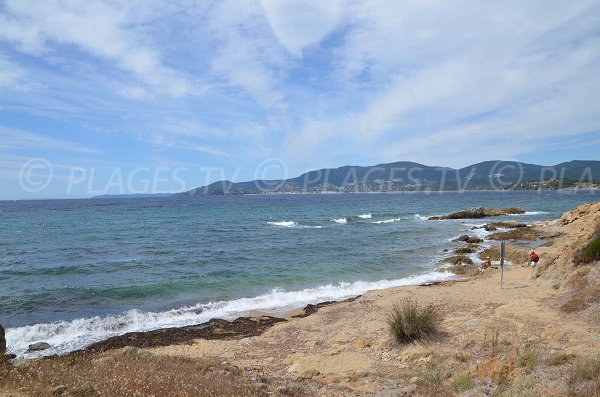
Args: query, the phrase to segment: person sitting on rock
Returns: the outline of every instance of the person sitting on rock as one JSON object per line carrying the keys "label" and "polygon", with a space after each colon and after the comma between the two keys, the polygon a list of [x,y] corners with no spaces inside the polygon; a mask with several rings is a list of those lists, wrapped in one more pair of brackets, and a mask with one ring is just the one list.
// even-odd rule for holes
{"label": "person sitting on rock", "polygon": [[480,272],[486,269],[491,267],[492,265],[490,257],[488,256],[484,262],[482,262],[479,268],[479,270]]}
{"label": "person sitting on rock", "polygon": [[539,261],[540,258],[538,254],[533,251],[535,250],[531,250],[529,254],[530,265],[531,267],[535,267]]}

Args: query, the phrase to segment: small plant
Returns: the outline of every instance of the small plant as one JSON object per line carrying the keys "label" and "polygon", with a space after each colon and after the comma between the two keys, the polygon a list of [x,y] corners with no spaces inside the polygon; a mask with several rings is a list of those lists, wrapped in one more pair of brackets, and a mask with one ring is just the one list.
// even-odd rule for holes
{"label": "small plant", "polygon": [[439,312],[434,306],[430,305],[423,308],[418,305],[414,300],[408,298],[399,303],[392,305],[387,321],[390,334],[397,343],[403,344],[415,341],[421,339],[429,338],[439,334],[442,318]]}
{"label": "small plant", "polygon": [[469,361],[470,357],[468,354],[464,353],[461,352],[454,355],[454,358],[458,361],[462,363],[467,363],[465,362]]}
{"label": "small plant", "polygon": [[500,332],[500,324],[495,321],[488,325],[484,338],[483,347],[489,347],[494,355],[497,352],[498,348]]}
{"label": "small plant", "polygon": [[569,313],[570,312],[578,312],[583,310],[586,309],[588,305],[584,299],[580,297],[577,297],[570,299],[562,305],[561,305],[560,309],[565,312]]}
{"label": "small plant", "polygon": [[575,357],[575,355],[570,353],[565,353],[563,352],[550,357],[547,361],[548,366],[560,366],[568,363],[572,361]]}
{"label": "small plant", "polygon": [[597,353],[594,357],[586,359],[580,359],[574,362],[569,373],[567,380],[567,384],[569,395],[576,396],[596,396],[600,395],[600,353]]}
{"label": "small plant", "polygon": [[578,266],[586,264],[595,261],[600,260],[600,236],[597,236],[584,247],[576,252],[573,260],[575,265]]}
{"label": "small plant", "polygon": [[441,367],[429,362],[424,371],[422,372],[420,377],[423,383],[433,390],[437,390],[442,386],[444,382],[450,375],[448,371]]}
{"label": "small plant", "polygon": [[518,357],[517,361],[519,366],[524,367],[526,374],[530,374],[536,366],[539,360],[539,353],[537,349],[528,349],[521,353]]}
{"label": "small plant", "polygon": [[454,389],[458,392],[466,391],[472,389],[475,384],[473,377],[470,373],[463,373],[455,376],[452,381],[452,385]]}

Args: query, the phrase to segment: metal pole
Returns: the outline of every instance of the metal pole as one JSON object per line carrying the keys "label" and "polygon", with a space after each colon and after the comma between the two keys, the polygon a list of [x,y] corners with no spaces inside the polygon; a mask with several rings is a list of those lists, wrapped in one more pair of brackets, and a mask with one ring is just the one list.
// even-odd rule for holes
{"label": "metal pole", "polygon": [[506,242],[502,241],[500,247],[500,257],[501,277],[501,290],[503,287],[503,277],[504,267],[505,247],[505,243]]}

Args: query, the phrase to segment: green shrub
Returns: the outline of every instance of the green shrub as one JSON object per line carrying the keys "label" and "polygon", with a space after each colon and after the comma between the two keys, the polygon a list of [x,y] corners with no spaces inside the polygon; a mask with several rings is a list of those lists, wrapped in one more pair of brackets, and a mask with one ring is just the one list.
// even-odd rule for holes
{"label": "green shrub", "polygon": [[590,243],[581,249],[577,251],[574,257],[574,264],[578,266],[586,264],[600,259],[600,236],[596,236]]}
{"label": "green shrub", "polygon": [[401,344],[408,343],[413,341],[432,337],[440,332],[440,324],[442,320],[441,314],[434,306],[430,305],[423,308],[410,298],[408,298],[399,303],[394,304],[391,308],[387,321],[391,335],[396,342]]}

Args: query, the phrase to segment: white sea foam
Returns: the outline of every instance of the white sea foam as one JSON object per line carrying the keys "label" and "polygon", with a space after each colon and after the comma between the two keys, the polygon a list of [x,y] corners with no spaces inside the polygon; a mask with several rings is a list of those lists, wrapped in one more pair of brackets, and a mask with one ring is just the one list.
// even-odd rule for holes
{"label": "white sea foam", "polygon": [[[375,282],[362,282],[330,284],[297,291],[287,291],[277,288],[267,294],[255,297],[203,304],[160,312],[144,312],[132,310],[116,316],[84,318],[71,321],[64,321],[12,328],[5,330],[9,352],[14,353],[21,357],[33,357],[56,354],[61,354],[83,348],[92,343],[114,336],[136,331],[147,331],[162,328],[191,325],[205,322],[212,318],[232,319],[252,311],[280,312],[311,303],[334,300],[339,300],[362,294],[370,290],[419,284],[427,282],[450,280],[458,277],[450,273],[432,272],[393,280],[383,280]],[[42,341],[49,343],[52,347],[45,351],[34,353],[26,353],[29,344]]]}
{"label": "white sea foam", "polygon": [[415,214],[415,218],[422,220],[427,220],[428,218],[428,217],[420,215],[421,214]]}
{"label": "white sea foam", "polygon": [[346,224],[347,222],[347,220],[344,216],[343,218],[333,219],[330,221],[340,224]]}
{"label": "white sea foam", "polygon": [[298,226],[298,223],[294,221],[271,221],[266,223],[274,226],[283,227],[294,227]]}
{"label": "white sea foam", "polygon": [[363,219],[370,219],[372,218],[372,214],[370,213],[365,213],[357,216],[360,218]]}
{"label": "white sea foam", "polygon": [[525,213],[521,214],[509,214],[509,216],[530,216],[537,215],[548,214],[551,212],[541,211],[526,211]]}
{"label": "white sea foam", "polygon": [[391,223],[403,220],[400,218],[392,218],[394,219],[390,219],[377,221],[371,222],[374,224],[380,224]]}
{"label": "white sea foam", "polygon": [[267,223],[273,226],[284,228],[313,228],[318,229],[323,228],[323,226],[317,225],[302,225],[297,222],[293,221],[269,221]]}

